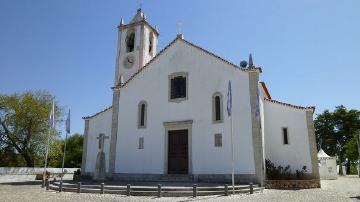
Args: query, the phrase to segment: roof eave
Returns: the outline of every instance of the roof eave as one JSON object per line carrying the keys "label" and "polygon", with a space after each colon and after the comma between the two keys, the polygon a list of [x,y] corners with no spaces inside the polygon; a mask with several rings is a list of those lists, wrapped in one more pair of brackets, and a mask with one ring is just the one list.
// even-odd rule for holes
{"label": "roof eave", "polygon": [[277,100],[264,98],[264,100],[272,103],[278,104],[289,107],[296,109],[298,109],[308,111],[312,111],[310,112],[314,113],[316,108],[315,106],[307,106],[307,107],[296,105],[291,104],[287,103],[281,102]]}
{"label": "roof eave", "polygon": [[82,117],[82,119],[87,120],[88,120],[102,113],[107,111],[108,110],[112,108],[112,106],[111,106],[107,108],[106,107],[103,111],[102,109],[101,111],[89,116]]}

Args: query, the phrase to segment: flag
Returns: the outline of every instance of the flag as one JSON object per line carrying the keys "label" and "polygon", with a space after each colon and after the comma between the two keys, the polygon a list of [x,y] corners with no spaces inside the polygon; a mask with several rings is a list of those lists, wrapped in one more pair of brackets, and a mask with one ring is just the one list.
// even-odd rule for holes
{"label": "flag", "polygon": [[68,114],[66,121],[66,131],[69,135],[70,133],[70,108]]}
{"label": "flag", "polygon": [[51,128],[55,128],[55,106],[54,102],[52,102],[52,106],[51,111],[49,116],[48,127]]}
{"label": "flag", "polygon": [[231,86],[231,82],[229,79],[228,86],[227,101],[227,108],[228,116],[231,116],[232,106],[232,93]]}

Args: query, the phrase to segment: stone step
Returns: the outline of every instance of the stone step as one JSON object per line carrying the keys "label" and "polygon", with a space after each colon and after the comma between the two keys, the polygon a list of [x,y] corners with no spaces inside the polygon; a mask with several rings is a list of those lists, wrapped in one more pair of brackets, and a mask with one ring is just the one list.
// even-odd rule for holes
{"label": "stone step", "polygon": [[171,174],[167,175],[163,175],[159,180],[159,181],[170,182],[193,182],[194,180],[192,175],[184,175],[174,174]]}

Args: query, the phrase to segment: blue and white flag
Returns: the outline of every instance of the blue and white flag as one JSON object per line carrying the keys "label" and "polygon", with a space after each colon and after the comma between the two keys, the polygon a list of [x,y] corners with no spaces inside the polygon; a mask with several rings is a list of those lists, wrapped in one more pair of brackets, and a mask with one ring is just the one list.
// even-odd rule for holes
{"label": "blue and white flag", "polygon": [[69,135],[70,133],[70,108],[69,110],[66,121],[66,131]]}
{"label": "blue and white flag", "polygon": [[229,79],[228,86],[227,101],[227,108],[228,116],[231,116],[232,106],[232,93],[231,86],[231,82]]}
{"label": "blue and white flag", "polygon": [[51,111],[49,116],[48,127],[51,128],[55,128],[55,106],[54,102],[52,102],[52,106]]}

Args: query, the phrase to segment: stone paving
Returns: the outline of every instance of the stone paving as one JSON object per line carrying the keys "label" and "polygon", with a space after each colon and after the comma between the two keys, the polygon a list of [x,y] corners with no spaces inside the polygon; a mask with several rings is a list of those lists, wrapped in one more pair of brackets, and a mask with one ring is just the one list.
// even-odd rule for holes
{"label": "stone paving", "polygon": [[321,180],[322,189],[294,190],[265,190],[261,193],[250,195],[249,194],[228,196],[209,196],[193,198],[191,197],[163,197],[163,198],[130,196],[130,197],[119,195],[103,194],[105,195],[95,194],[60,193],[52,191],[46,191],[40,188],[39,182],[13,183],[0,184],[0,201],[12,201],[16,202],[31,201],[74,201],[78,202],[85,201],[98,201],[102,202],[121,201],[262,201],[266,202],[279,201],[356,201],[360,202],[360,179],[355,176],[349,176],[345,177],[341,177],[337,180]]}

